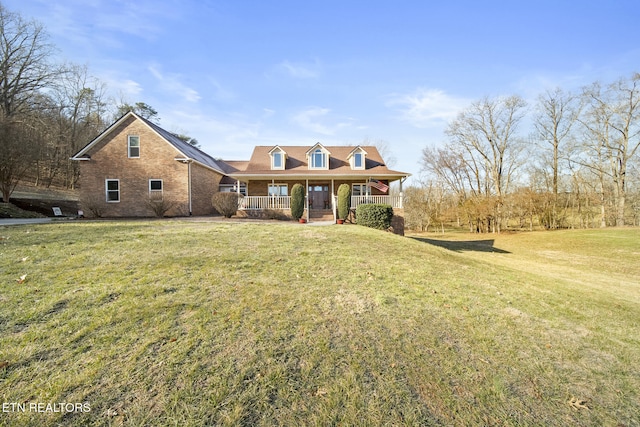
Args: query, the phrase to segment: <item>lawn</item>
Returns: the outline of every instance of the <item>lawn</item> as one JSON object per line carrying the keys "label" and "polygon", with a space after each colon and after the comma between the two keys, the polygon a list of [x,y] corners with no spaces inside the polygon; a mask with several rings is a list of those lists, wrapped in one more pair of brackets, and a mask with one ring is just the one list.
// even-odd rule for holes
{"label": "lawn", "polygon": [[640,229],[545,232],[495,236],[425,235],[408,238],[354,226],[315,227],[290,223],[267,223],[167,221],[81,222],[0,228],[0,425],[194,425],[638,425],[640,414]]}

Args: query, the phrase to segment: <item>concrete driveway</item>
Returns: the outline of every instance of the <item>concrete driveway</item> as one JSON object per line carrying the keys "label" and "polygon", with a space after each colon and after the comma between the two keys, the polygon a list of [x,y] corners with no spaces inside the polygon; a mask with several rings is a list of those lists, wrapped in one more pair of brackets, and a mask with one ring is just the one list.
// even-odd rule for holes
{"label": "concrete driveway", "polygon": [[46,223],[51,222],[51,218],[0,218],[0,226],[18,225],[29,224],[35,224]]}

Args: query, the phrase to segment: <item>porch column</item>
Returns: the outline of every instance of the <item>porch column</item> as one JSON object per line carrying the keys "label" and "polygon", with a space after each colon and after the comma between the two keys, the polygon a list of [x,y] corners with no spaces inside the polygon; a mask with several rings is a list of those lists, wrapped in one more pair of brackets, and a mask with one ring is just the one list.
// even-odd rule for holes
{"label": "porch column", "polygon": [[331,204],[332,214],[334,219],[334,223],[336,223],[337,218],[336,217],[336,211],[334,202],[335,200],[335,190],[334,179],[332,179],[331,182]]}
{"label": "porch column", "polygon": [[310,222],[309,202],[309,192],[308,190],[309,186],[309,182],[307,178],[305,181],[305,199],[306,217],[307,223]]}

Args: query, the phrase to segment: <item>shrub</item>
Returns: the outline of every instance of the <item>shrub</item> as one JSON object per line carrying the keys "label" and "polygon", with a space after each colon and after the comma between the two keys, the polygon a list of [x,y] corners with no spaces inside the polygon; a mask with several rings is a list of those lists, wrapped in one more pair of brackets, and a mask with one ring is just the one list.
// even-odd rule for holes
{"label": "shrub", "polygon": [[237,212],[239,205],[239,194],[232,192],[220,192],[213,195],[212,200],[212,204],[215,209],[222,215],[227,218],[231,218]]}
{"label": "shrub", "polygon": [[298,220],[303,216],[304,212],[304,206],[305,192],[304,188],[301,184],[297,183],[292,187],[291,194],[291,204],[290,208],[293,219]]}
{"label": "shrub", "polygon": [[386,230],[390,228],[393,215],[393,210],[392,206],[384,204],[362,204],[357,207],[356,212],[357,223],[359,225],[382,230]]}
{"label": "shrub", "polygon": [[339,186],[338,191],[338,204],[337,208],[338,212],[337,215],[339,219],[345,220],[349,215],[350,208],[351,202],[351,188],[349,184],[344,183]]}
{"label": "shrub", "polygon": [[164,217],[166,213],[176,205],[176,202],[166,200],[161,198],[154,198],[150,197],[146,203],[147,207],[159,218]]}
{"label": "shrub", "polygon": [[100,199],[95,196],[90,196],[83,200],[81,204],[83,209],[85,209],[89,211],[93,217],[100,218],[103,216],[103,212],[104,202]]}

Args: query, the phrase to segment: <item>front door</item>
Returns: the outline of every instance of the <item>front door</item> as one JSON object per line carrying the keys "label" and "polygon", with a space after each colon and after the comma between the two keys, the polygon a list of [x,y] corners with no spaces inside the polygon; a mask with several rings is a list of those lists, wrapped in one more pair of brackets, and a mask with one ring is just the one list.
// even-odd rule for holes
{"label": "front door", "polygon": [[310,209],[330,209],[329,190],[329,186],[325,184],[322,185],[309,185],[308,189],[309,193],[309,203]]}

